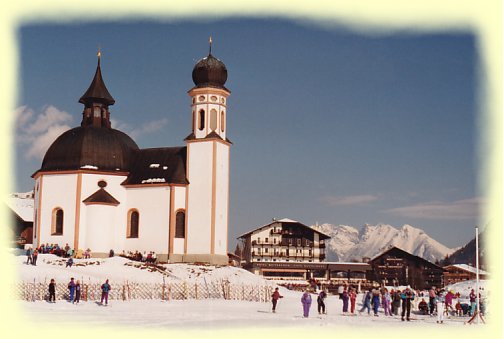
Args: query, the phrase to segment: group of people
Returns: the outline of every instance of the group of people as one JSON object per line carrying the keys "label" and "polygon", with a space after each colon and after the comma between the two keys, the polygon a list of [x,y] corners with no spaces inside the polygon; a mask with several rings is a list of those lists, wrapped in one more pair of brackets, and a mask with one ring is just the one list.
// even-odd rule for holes
{"label": "group of people", "polygon": [[41,244],[38,248],[32,249],[31,247],[26,251],[30,250],[32,256],[35,252],[38,254],[53,254],[64,258],[81,257],[87,259],[91,257],[91,251],[89,248],[84,251],[79,249],[77,253],[67,242],[66,245],[62,247],[59,246],[59,244],[51,244],[47,243],[45,244]]}
{"label": "group of people", "polygon": [[147,254],[147,251],[144,251],[143,254],[139,251],[131,252],[133,251],[128,251],[127,253],[123,251],[121,255],[120,256],[133,260],[143,262],[150,263],[154,264],[157,260],[157,256],[155,252],[150,250]]}
{"label": "group of people", "polygon": [[[80,280],[76,280],[72,277],[67,285],[68,291],[68,302],[71,302],[73,304],[79,304],[81,297],[81,293],[82,289],[81,287]],[[105,301],[105,305],[108,305],[108,295],[111,289],[108,278],[101,286],[101,303],[103,306],[103,301]],[[55,279],[51,279],[48,288],[49,295],[48,302],[52,303],[56,303],[56,284]]]}
{"label": "group of people", "polygon": [[27,260],[26,263],[27,265],[31,264],[35,266],[36,266],[36,264],[39,252],[37,249],[33,250],[30,246],[26,251]]}
{"label": "group of people", "polygon": [[[463,315],[468,314],[473,315],[476,310],[476,295],[473,289],[470,294],[470,305],[462,304],[459,299],[460,295],[452,290],[446,291],[442,290],[438,291],[433,287],[426,293],[414,290],[407,286],[402,290],[399,289],[395,290],[384,287],[380,288],[370,288],[363,293],[362,306],[358,313],[362,314],[366,309],[369,316],[372,311],[374,316],[379,316],[379,309],[383,308],[385,316],[398,316],[401,307],[401,321],[411,321],[411,309],[416,308],[423,314],[432,316],[437,315],[437,323],[443,323],[444,315],[448,315],[451,312],[457,315]],[[354,315],[357,296],[357,289],[353,286],[341,285],[338,290],[339,299],[342,299],[342,313]],[[311,294],[317,292],[310,280],[309,285],[310,289],[305,289],[301,298],[301,302],[303,309],[303,317],[308,318],[313,298]],[[327,296],[327,290],[318,286],[321,291],[317,294],[318,314],[326,314],[326,309],[325,300]],[[279,294],[279,288],[276,288],[272,296],[272,313],[276,312],[278,300],[284,297]],[[480,300],[480,307],[482,315],[484,310],[484,303]],[[429,302],[426,302],[425,296],[430,297]],[[454,299],[458,299],[454,307],[453,305]],[[421,302],[417,303],[417,298],[421,298]]]}

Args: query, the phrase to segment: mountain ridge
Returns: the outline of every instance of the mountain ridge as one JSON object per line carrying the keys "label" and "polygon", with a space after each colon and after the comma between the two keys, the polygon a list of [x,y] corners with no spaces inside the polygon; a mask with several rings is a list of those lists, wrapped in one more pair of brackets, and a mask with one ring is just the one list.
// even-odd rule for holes
{"label": "mountain ridge", "polygon": [[438,262],[451,254],[457,250],[457,248],[449,248],[426,234],[424,230],[405,224],[398,229],[390,225],[381,223],[376,225],[365,224],[358,229],[357,227],[348,225],[336,225],[326,223],[319,225],[312,225],[311,227],[331,237],[326,243],[326,253],[327,261],[362,261],[362,258],[373,258],[392,246],[395,246],[414,255],[421,257],[431,262]]}

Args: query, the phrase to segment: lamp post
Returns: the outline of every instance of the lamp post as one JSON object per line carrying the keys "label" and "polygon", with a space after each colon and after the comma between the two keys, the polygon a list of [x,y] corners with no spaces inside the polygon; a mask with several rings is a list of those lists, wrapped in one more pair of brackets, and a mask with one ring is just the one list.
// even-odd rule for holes
{"label": "lamp post", "polygon": [[479,287],[479,256],[478,231],[478,226],[475,227],[476,235],[475,233],[476,253],[476,319],[478,325],[480,322],[480,308]]}

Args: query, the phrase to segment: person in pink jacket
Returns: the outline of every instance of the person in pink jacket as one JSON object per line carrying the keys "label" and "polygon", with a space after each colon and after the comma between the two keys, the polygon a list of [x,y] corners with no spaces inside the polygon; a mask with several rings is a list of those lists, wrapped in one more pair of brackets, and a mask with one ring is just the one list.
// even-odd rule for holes
{"label": "person in pink jacket", "polygon": [[382,303],[386,317],[388,315],[392,316],[391,307],[391,297],[386,287],[383,289],[382,298]]}
{"label": "person in pink jacket", "polygon": [[350,288],[349,294],[350,304],[350,310],[351,314],[354,314],[355,310],[356,300],[356,296],[357,296],[354,288]]}

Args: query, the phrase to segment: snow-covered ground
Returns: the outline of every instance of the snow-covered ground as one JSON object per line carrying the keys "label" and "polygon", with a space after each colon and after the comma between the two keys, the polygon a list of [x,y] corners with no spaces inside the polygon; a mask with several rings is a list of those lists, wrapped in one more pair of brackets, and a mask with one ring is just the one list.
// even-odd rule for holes
{"label": "snow-covered ground", "polygon": [[[90,328],[110,327],[125,330],[150,329],[184,331],[188,329],[201,330],[220,330],[239,331],[244,328],[249,329],[281,329],[302,328],[302,330],[352,330],[356,328],[366,331],[375,328],[382,330],[400,328],[415,328],[411,331],[445,328],[461,332],[472,332],[476,326],[464,325],[469,317],[453,317],[445,320],[443,325],[436,324],[436,317],[420,315],[413,309],[412,316],[413,320],[402,322],[399,316],[385,316],[381,308],[378,317],[366,314],[342,315],[342,302],[337,296],[329,295],[326,301],[327,315],[319,315],[316,309],[316,295],[314,295],[310,318],[302,317],[301,292],[293,291],[280,287],[280,292],[284,297],[279,302],[276,313],[271,313],[271,303],[217,299],[190,300],[111,300],[108,306],[101,306],[96,301],[81,302],[78,306],[63,300],[52,303],[41,301],[32,302],[21,300],[14,301],[15,308],[18,308],[31,326],[69,325]],[[166,274],[159,273],[133,266],[138,263],[119,257],[100,259],[86,259],[76,260],[73,268],[65,268],[64,259],[51,255],[40,255],[36,266],[26,265],[26,256],[17,254],[12,256],[19,273],[19,280],[26,282],[48,282],[53,277],[57,283],[66,285],[71,276],[86,282],[98,283],[110,278],[111,284],[129,281],[150,283],[168,281],[227,281],[238,284],[275,285],[244,270],[232,267],[223,267],[184,265],[166,265]],[[450,287],[465,296],[474,285],[473,281]],[[357,311],[361,306],[361,294],[357,299]]]}

